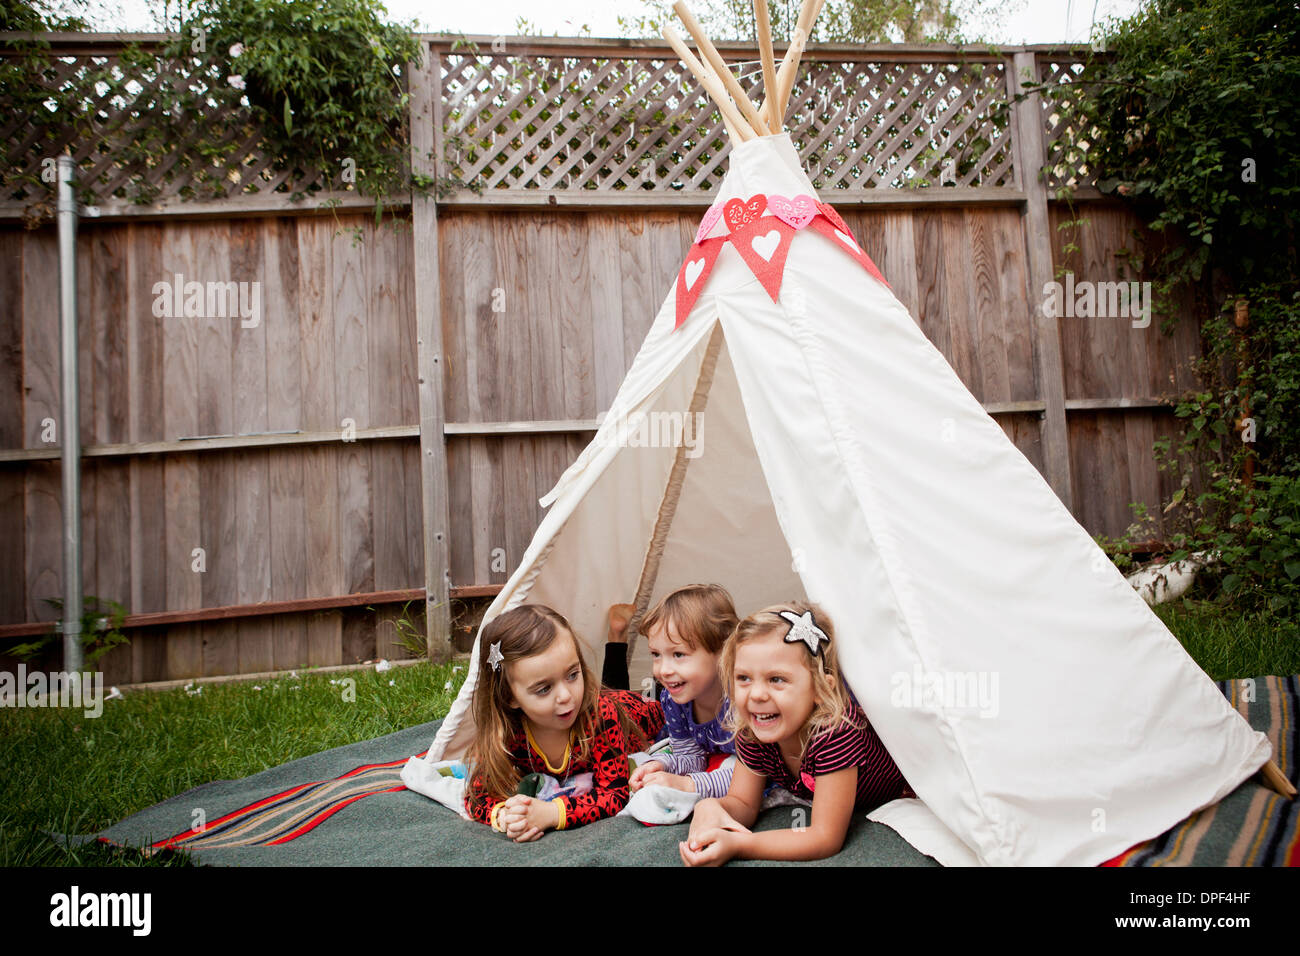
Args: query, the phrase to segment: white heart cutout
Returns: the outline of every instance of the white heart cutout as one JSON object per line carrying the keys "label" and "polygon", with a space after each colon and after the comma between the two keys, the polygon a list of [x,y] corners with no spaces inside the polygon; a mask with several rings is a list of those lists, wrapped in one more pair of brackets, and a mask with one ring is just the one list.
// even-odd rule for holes
{"label": "white heart cutout", "polygon": [[837,237],[846,245],[855,251],[859,248],[854,240],[851,236],[847,235],[836,228],[835,232]]}
{"label": "white heart cutout", "polygon": [[777,230],[773,230],[761,237],[756,236],[750,241],[754,251],[766,261],[770,261],[780,243],[781,233]]}
{"label": "white heart cutout", "polygon": [[698,279],[706,264],[706,259],[700,259],[688,262],[685,271],[685,281],[687,289],[690,290]]}

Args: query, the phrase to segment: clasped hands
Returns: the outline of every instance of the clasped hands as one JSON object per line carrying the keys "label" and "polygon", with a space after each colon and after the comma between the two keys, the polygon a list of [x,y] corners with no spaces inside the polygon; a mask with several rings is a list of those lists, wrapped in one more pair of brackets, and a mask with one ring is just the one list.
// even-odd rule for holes
{"label": "clasped hands", "polygon": [[497,820],[507,836],[516,842],[529,842],[540,838],[546,830],[555,828],[559,822],[559,811],[553,803],[522,795],[514,795],[506,800],[498,813]]}
{"label": "clasped hands", "polygon": [[719,866],[738,855],[751,834],[750,830],[731,816],[717,800],[707,799],[696,805],[687,841],[679,842],[679,853],[684,864],[688,866]]}

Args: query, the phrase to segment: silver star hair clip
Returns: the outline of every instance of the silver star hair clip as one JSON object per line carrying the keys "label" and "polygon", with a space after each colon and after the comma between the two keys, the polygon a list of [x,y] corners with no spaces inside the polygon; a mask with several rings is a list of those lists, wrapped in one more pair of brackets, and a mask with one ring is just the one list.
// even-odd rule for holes
{"label": "silver star hair clip", "polygon": [[780,616],[791,624],[790,630],[784,638],[787,643],[801,642],[805,644],[812,655],[817,656],[820,651],[821,642],[830,643],[829,636],[815,624],[811,611],[805,611],[801,616],[788,611],[780,611]]}
{"label": "silver star hair clip", "polygon": [[490,647],[490,652],[488,658],[488,662],[494,672],[499,671],[501,663],[504,659],[500,649],[502,642],[495,642]]}

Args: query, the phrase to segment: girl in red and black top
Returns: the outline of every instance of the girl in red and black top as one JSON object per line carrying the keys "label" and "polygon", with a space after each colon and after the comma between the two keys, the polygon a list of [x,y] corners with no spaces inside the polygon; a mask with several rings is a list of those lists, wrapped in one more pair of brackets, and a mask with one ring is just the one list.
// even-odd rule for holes
{"label": "girl in red and black top", "polygon": [[[664,718],[660,705],[626,691],[604,690],[593,680],[566,619],[543,605],[523,605],[494,618],[480,633],[479,672],[474,696],[475,740],[468,756],[473,767],[465,801],[470,816],[522,843],[540,838],[546,830],[570,828],[617,814],[629,801],[628,754],[645,749],[663,730]],[[545,801],[515,793],[521,777],[535,771],[560,778],[590,772],[594,777],[591,790]]]}

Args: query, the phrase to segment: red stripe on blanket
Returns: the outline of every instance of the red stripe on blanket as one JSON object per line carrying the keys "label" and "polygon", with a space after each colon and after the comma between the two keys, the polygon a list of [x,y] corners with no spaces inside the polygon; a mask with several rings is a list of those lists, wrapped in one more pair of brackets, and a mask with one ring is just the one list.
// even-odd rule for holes
{"label": "red stripe on blanket", "polygon": [[[369,770],[386,768],[405,765],[409,760],[415,758],[405,757],[400,759],[388,762],[365,765],[356,768],[333,779],[345,779]],[[416,758],[423,758],[428,750],[415,755]]]}
{"label": "red stripe on blanket", "polygon": [[1127,858],[1129,857],[1148,841],[1144,841],[1144,843],[1140,843],[1112,858],[1097,865],[1104,867],[1119,867],[1124,865]]}
{"label": "red stripe on blanket", "polygon": [[[282,799],[289,797],[307,788],[317,786],[321,782],[312,782],[299,785],[290,789],[265,798],[255,803],[231,812],[205,826],[205,830],[217,827],[224,823]],[[196,831],[191,828],[151,845],[152,848],[158,849],[168,847],[176,842],[190,839],[201,831]]]}

